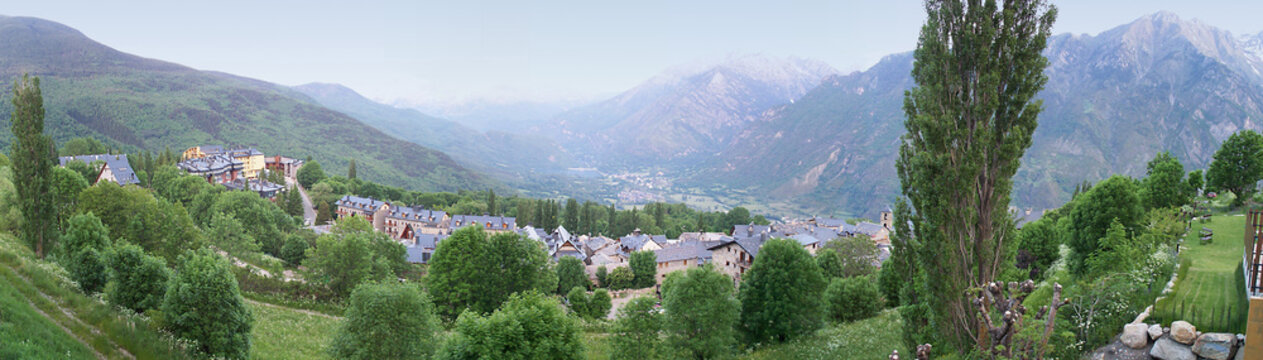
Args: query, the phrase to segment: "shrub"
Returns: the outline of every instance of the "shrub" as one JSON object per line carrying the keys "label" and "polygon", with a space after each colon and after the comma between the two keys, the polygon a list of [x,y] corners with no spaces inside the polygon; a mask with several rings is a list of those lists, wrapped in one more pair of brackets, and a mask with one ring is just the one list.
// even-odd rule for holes
{"label": "shrub", "polygon": [[734,296],[733,281],[727,276],[708,266],[671,273],[664,282],[662,289],[666,320],[664,328],[667,332],[673,348],[679,350],[691,358],[715,358],[729,355],[737,344],[736,331],[741,304]]}
{"label": "shrub", "polygon": [[329,351],[333,357],[341,359],[393,359],[426,358],[433,354],[436,330],[440,329],[433,305],[428,296],[416,285],[389,281],[378,284],[366,284],[358,286],[351,294],[345,317],[334,338]]}
{"label": "shrub", "polygon": [[603,265],[598,267],[595,274],[597,279],[597,286],[603,288],[608,288],[609,286],[607,276],[608,278],[608,269]]}
{"label": "shrub", "polygon": [[441,349],[436,355],[436,359],[553,359],[562,360],[583,358],[584,347],[579,334],[579,327],[575,319],[566,315],[556,301],[542,295],[534,290],[512,295],[502,307],[489,316],[482,316],[470,311],[462,313],[455,326],[455,334],[444,343]]}
{"label": "shrub", "polygon": [[571,289],[567,294],[566,299],[569,306],[573,313],[581,317],[588,318],[590,313],[589,310],[589,298],[584,288],[576,286]]}
{"label": "shrub", "polygon": [[878,288],[868,277],[853,277],[849,278],[834,279],[829,285],[825,292],[825,297],[828,302],[828,318],[837,322],[845,322],[863,319],[875,316],[882,306]]}
{"label": "shrub", "polygon": [[590,318],[601,319],[606,317],[609,313],[612,307],[612,299],[607,290],[605,289],[596,289],[589,300],[588,309],[590,313]]}
{"label": "shrub", "polygon": [[159,307],[167,290],[167,282],[170,275],[166,263],[163,259],[146,254],[139,246],[134,245],[116,246],[108,256],[109,276],[110,282],[106,289],[107,297],[111,303],[127,308],[139,313]]}
{"label": "shrub", "polygon": [[622,290],[631,288],[634,284],[634,275],[631,269],[627,267],[616,267],[608,274],[609,288],[612,290]]}
{"label": "shrub", "polygon": [[296,266],[302,263],[305,258],[305,252],[309,247],[309,242],[302,236],[298,234],[290,234],[287,238],[285,243],[281,250],[281,258],[291,265]]}
{"label": "shrub", "polygon": [[181,263],[163,301],[162,310],[168,326],[174,335],[195,341],[197,350],[210,356],[234,359],[244,359],[250,357],[250,333],[253,321],[253,317],[240,294],[236,281],[230,270],[231,264],[206,248],[180,257]]}
{"label": "shrub", "polygon": [[642,296],[631,300],[620,310],[610,337],[612,350],[610,359],[617,360],[649,360],[662,358],[662,354],[660,334],[664,324],[662,313],[656,308],[656,299],[649,297]]}
{"label": "shrub", "polygon": [[106,283],[108,273],[105,268],[104,254],[111,245],[108,228],[92,213],[74,215],[67,222],[67,228],[65,234],[61,238],[63,266],[84,292],[90,294],[101,291]]}

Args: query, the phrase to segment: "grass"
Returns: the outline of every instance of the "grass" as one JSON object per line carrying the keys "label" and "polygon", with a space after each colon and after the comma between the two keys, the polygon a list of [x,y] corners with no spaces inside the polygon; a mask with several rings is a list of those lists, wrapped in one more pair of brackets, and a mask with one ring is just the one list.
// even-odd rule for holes
{"label": "grass", "polygon": [[95,357],[94,353],[50,320],[39,313],[16,288],[4,281],[0,281],[0,346],[0,359],[86,359]]}
{"label": "grass", "polygon": [[250,301],[249,306],[255,318],[254,327],[251,334],[252,342],[251,359],[328,359],[325,349],[339,322],[337,318],[312,314],[308,312]]}
{"label": "grass", "polygon": [[[138,359],[171,359],[188,358],[183,352],[183,345],[168,334],[155,329],[147,317],[121,313],[97,298],[86,296],[78,291],[75,284],[67,279],[64,271],[59,266],[48,261],[35,259],[34,254],[10,234],[0,232],[0,287],[6,288],[10,294],[18,294],[40,311],[33,313],[64,328],[63,334],[68,332],[88,345],[91,349],[109,359],[127,359],[129,354]],[[7,322],[9,314],[3,315]]]}
{"label": "grass", "polygon": [[[1240,272],[1245,216],[1215,215],[1206,225],[1196,220],[1182,245],[1182,251],[1179,256],[1181,264],[1180,274],[1171,294],[1156,303],[1155,314],[1165,325],[1174,320],[1186,320],[1204,331],[1243,332],[1248,306]],[[1204,226],[1213,230],[1214,235],[1212,244],[1201,245],[1199,241],[1200,231]]]}
{"label": "grass", "polygon": [[871,318],[843,324],[829,326],[809,336],[783,344],[769,346],[744,356],[745,359],[757,360],[772,359],[887,359],[893,350],[898,350],[902,357],[909,358],[912,353],[905,348],[902,337],[902,324],[898,310],[888,309]]}

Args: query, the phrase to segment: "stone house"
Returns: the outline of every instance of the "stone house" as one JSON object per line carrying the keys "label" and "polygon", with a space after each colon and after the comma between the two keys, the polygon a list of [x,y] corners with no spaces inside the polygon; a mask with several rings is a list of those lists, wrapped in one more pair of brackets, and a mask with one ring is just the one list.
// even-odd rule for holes
{"label": "stone house", "polygon": [[768,238],[767,232],[756,236],[730,239],[708,248],[712,254],[711,262],[717,270],[733,278],[738,285],[745,271],[749,269],[758,253],[759,249]]}
{"label": "stone house", "polygon": [[661,285],[667,276],[670,273],[704,265],[712,261],[712,252],[707,247],[716,244],[697,241],[689,241],[691,242],[677,244],[663,249],[654,250],[657,260],[656,280],[658,285]]}
{"label": "stone house", "polygon": [[453,215],[450,220],[450,228],[449,233],[464,227],[471,226],[478,226],[488,233],[495,234],[507,232],[516,232],[516,219],[512,217],[495,216],[481,215],[483,216],[473,215]]}
{"label": "stone house", "polygon": [[350,195],[346,195],[341,199],[336,202],[337,208],[335,212],[338,218],[349,217],[361,217],[370,222],[373,226],[374,230],[384,232],[385,224],[385,219],[389,211],[390,206],[384,202],[369,198],[358,197]]}
{"label": "stone house", "polygon": [[442,234],[446,229],[451,218],[443,211],[429,210],[419,206],[409,207],[398,205],[390,205],[385,222],[385,232],[397,239],[411,239],[416,234]]}

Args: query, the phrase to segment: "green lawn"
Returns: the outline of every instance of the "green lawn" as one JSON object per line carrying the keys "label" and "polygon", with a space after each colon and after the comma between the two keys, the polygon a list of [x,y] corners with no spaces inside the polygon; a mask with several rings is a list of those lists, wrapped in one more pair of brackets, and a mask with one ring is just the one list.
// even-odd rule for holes
{"label": "green lawn", "polygon": [[251,335],[252,340],[251,359],[326,359],[330,357],[324,352],[329,340],[340,321],[332,317],[250,301],[249,306],[254,315],[255,320]]}
{"label": "green lawn", "polygon": [[750,360],[779,359],[887,359],[893,350],[898,350],[903,358],[911,358],[911,353],[905,348],[902,338],[902,325],[900,315],[896,310],[889,309],[880,313],[875,317],[845,324],[829,326],[812,335],[784,344],[766,347],[743,357]]}
{"label": "green lawn", "polygon": [[[1232,215],[1214,215],[1209,223],[1203,224],[1199,221],[1195,221],[1181,248],[1180,260],[1183,267],[1179,272],[1180,276],[1171,294],[1159,301],[1155,307],[1155,314],[1164,324],[1174,320],[1185,320],[1191,322],[1201,330],[1242,332],[1246,314],[1246,296],[1239,271],[1242,260],[1244,225],[1245,217]],[[1205,245],[1199,244],[1200,230],[1204,225],[1214,231],[1213,243]]]}

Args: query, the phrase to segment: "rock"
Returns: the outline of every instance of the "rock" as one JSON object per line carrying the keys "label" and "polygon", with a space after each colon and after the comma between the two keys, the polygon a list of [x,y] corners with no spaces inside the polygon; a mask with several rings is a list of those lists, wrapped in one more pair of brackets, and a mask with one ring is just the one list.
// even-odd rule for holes
{"label": "rock", "polygon": [[1164,360],[1197,360],[1196,356],[1189,347],[1179,343],[1173,340],[1169,337],[1165,337],[1157,340],[1148,354],[1154,358]]}
{"label": "rock", "polygon": [[1132,323],[1124,326],[1123,332],[1120,337],[1120,341],[1126,345],[1134,349],[1144,348],[1148,343],[1148,326],[1143,323]]}
{"label": "rock", "polygon": [[1115,340],[1087,355],[1086,358],[1093,360],[1152,360],[1148,353],[1148,349],[1134,349],[1122,343],[1121,341]]}
{"label": "rock", "polygon": [[1214,360],[1227,360],[1232,355],[1232,351],[1236,343],[1236,338],[1234,334],[1220,333],[1205,333],[1198,338],[1192,348],[1194,353],[1204,358]]}
{"label": "rock", "polygon": [[1150,340],[1155,340],[1163,335],[1163,330],[1161,326],[1157,324],[1154,324],[1149,327],[1147,331],[1150,338]]}
{"label": "rock", "polygon": [[1175,341],[1184,344],[1189,345],[1193,344],[1197,338],[1196,328],[1191,324],[1185,321],[1175,321],[1171,324],[1170,337]]}

